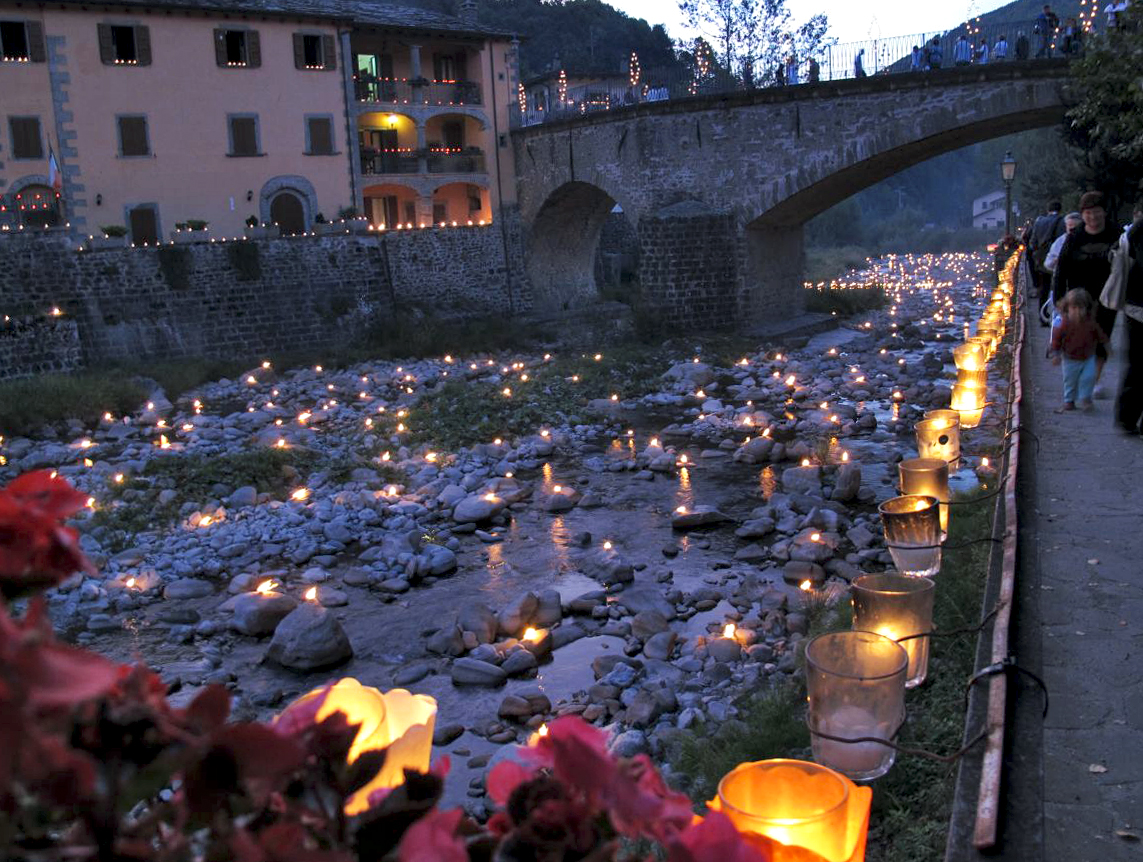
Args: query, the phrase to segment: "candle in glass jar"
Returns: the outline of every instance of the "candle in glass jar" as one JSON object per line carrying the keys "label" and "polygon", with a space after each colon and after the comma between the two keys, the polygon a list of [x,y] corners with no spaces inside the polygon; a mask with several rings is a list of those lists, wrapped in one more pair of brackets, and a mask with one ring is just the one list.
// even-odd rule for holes
{"label": "candle in glass jar", "polygon": [[902,495],[918,495],[935,497],[940,503],[940,522],[942,533],[947,533],[948,523],[949,479],[949,467],[947,462],[940,459],[928,458],[905,459],[899,463],[899,482]]}

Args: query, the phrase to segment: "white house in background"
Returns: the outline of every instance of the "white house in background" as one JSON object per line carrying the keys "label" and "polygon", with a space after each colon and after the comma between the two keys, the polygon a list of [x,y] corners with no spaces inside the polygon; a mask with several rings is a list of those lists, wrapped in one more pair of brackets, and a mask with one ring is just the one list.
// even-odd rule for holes
{"label": "white house in background", "polygon": [[[972,219],[973,227],[979,229],[990,229],[1003,228],[1005,224],[1005,190],[991,192],[974,200],[972,207]],[[1019,215],[1019,209],[1017,204],[1013,201],[1013,218]]]}

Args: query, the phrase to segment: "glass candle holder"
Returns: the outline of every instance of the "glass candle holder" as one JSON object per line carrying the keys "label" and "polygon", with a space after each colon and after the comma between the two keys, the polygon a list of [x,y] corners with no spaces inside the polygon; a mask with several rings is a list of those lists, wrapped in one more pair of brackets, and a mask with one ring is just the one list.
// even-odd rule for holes
{"label": "glass candle holder", "polygon": [[846,862],[863,858],[872,792],[870,788],[859,787],[843,775],[817,763],[796,760],[774,759],[741,764],[721,779],[717,797],[709,807],[724,812],[739,832],[764,836],[782,845],[771,849],[774,862],[805,857],[795,852],[783,852],[790,848],[804,848],[831,862]]}
{"label": "glass candle holder", "polygon": [[905,459],[899,463],[899,488],[902,495],[920,495],[934,497],[940,502],[940,527],[943,541],[948,526],[949,472],[948,463],[940,459],[926,458]]}
{"label": "glass candle holder", "polygon": [[898,571],[910,576],[928,577],[938,574],[941,564],[941,546],[940,506],[937,497],[923,495],[903,495],[886,500],[879,507],[886,543]]}
{"label": "glass candle holder", "polygon": [[970,429],[974,428],[980,423],[985,407],[985,389],[958,383],[953,386],[950,401],[951,409],[957,410],[960,415],[960,424],[962,428]]}
{"label": "glass candle holder", "polygon": [[986,368],[986,358],[983,346],[979,344],[966,343],[953,348],[953,358],[958,371],[980,371]]}
{"label": "glass candle holder", "polygon": [[924,458],[937,458],[947,461],[950,471],[955,471],[960,454],[960,423],[958,414],[956,419],[938,418],[926,418],[915,424],[915,433],[919,457]]}
{"label": "glass candle holder", "polygon": [[[885,774],[895,761],[895,749],[876,740],[891,741],[905,718],[904,700],[908,657],[903,647],[885,636],[865,631],[844,631],[824,634],[813,638],[806,646],[807,682],[809,706],[808,718],[814,760],[856,780],[869,780]],[[866,737],[870,741],[842,741]]]}
{"label": "glass candle holder", "polygon": [[956,383],[963,385],[982,389],[987,386],[987,369],[975,370],[977,371],[958,370],[957,374]]}
{"label": "glass candle holder", "polygon": [[860,576],[852,582],[853,630],[871,631],[897,641],[905,650],[908,657],[906,688],[916,687],[926,680],[935,593],[935,582],[927,577],[909,577],[895,572]]}
{"label": "glass candle holder", "polygon": [[976,344],[979,348],[985,362],[991,359],[992,355],[992,339],[989,337],[974,335],[965,339],[965,344]]}

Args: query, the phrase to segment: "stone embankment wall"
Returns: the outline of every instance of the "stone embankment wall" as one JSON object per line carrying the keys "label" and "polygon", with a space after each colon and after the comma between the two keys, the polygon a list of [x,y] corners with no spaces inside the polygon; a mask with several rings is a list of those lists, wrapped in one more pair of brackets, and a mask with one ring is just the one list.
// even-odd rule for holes
{"label": "stone embankment wall", "polygon": [[[0,380],[50,371],[68,371],[105,361],[163,359],[193,356],[249,356],[266,351],[343,342],[371,324],[412,304],[438,316],[475,316],[526,311],[530,303],[518,257],[519,237],[497,227],[438,229],[356,236],[346,234],[148,248],[79,251],[60,235],[0,235]],[[63,312],[59,318],[50,317],[53,306]]]}

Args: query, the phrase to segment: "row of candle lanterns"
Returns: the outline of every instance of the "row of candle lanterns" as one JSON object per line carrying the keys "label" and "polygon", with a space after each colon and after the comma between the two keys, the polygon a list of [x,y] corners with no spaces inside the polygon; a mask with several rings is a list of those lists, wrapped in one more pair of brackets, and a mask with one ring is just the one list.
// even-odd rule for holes
{"label": "row of candle lanterns", "polygon": [[860,862],[863,858],[872,791],[854,783],[883,776],[894,763],[896,751],[891,742],[905,718],[905,693],[926,679],[936,583],[949,519],[949,473],[960,465],[962,428],[975,428],[985,409],[987,365],[1003,337],[1012,306],[1013,273],[1018,257],[1012,256],[974,336],[953,351],[958,372],[950,409],[929,411],[915,428],[919,457],[900,462],[898,475],[900,494],[879,506],[887,544],[897,571],[861,576],[852,582],[853,630],[819,635],[806,645],[808,717],[815,763],[776,759],[741,765],[723,778],[713,807],[726,813],[740,830],[771,838],[772,859],[806,858]]}

